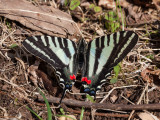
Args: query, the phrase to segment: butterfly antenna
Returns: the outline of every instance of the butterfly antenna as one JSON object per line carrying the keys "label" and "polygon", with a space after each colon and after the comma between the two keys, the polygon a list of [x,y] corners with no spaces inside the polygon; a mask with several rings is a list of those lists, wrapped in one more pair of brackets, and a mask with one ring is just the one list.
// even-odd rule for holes
{"label": "butterfly antenna", "polygon": [[64,97],[67,89],[65,88],[64,87],[62,96],[59,102],[60,105],[62,101],[62,100]]}

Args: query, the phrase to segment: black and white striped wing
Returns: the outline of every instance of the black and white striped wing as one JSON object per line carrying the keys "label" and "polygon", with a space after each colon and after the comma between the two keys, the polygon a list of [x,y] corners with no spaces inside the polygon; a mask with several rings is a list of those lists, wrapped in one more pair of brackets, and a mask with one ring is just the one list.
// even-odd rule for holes
{"label": "black and white striped wing", "polygon": [[113,34],[109,35],[103,36],[94,40],[90,42],[89,43],[87,47],[86,55],[85,72],[84,70],[82,81],[84,81],[84,92],[86,92],[92,95],[93,95],[97,94],[95,93],[96,91],[101,89],[101,85],[105,83],[106,82],[106,78],[110,75],[110,73],[114,66],[116,66],[131,50],[136,44],[138,40],[138,35],[135,33],[131,31],[120,31],[122,32],[117,32]]}
{"label": "black and white striped wing", "polygon": [[[23,45],[27,50],[28,51],[34,55],[40,58],[51,65],[56,71],[56,74],[59,78],[61,84],[66,88],[66,85],[68,85],[67,87],[71,85],[72,81],[70,78],[70,76],[72,76],[76,74],[76,67],[75,63],[76,59],[76,50],[77,52],[76,44],[72,41],[68,39],[58,37],[48,36],[32,36],[34,37],[30,37],[23,41]],[[71,77],[74,78],[76,77]]]}

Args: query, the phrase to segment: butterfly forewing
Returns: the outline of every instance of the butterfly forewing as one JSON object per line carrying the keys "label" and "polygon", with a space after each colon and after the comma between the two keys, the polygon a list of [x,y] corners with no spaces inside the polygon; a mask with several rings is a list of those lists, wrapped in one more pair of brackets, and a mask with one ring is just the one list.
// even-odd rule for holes
{"label": "butterfly forewing", "polygon": [[106,82],[106,78],[110,75],[110,73],[114,66],[116,66],[131,50],[136,44],[138,40],[138,35],[135,33],[131,31],[122,31],[109,35],[103,36],[92,41],[88,43],[86,54],[86,64],[85,62],[86,67],[83,77],[85,77],[88,79],[86,80],[91,80],[87,86],[86,88],[86,85],[84,85],[87,90],[90,89],[94,89],[95,91],[98,89],[100,89],[102,84]]}
{"label": "butterfly forewing", "polygon": [[65,83],[66,85],[68,81],[70,85],[70,75],[73,75],[77,73],[75,62],[76,64],[76,53],[77,51],[76,44],[72,41],[68,39],[58,37],[46,36],[34,36],[28,38],[22,43],[25,48],[31,53],[36,56],[40,58],[51,65],[56,71],[56,73],[60,80],[60,84],[61,82],[65,87]]}

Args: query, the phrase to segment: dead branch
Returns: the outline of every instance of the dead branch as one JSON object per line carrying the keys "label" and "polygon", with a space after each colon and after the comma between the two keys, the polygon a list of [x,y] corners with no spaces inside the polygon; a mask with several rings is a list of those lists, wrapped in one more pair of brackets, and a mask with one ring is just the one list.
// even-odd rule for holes
{"label": "dead branch", "polygon": [[[118,118],[119,117],[127,118],[130,116],[128,114],[124,114],[114,113],[100,113],[96,112],[95,115],[97,116],[110,117],[114,117]],[[69,113],[70,112],[78,114],[81,114],[81,111],[71,109],[67,109]],[[91,114],[91,112],[84,112],[84,115],[90,116]]]}
{"label": "dead branch", "polygon": [[70,15],[57,9],[53,8],[49,9],[50,8],[45,6],[37,7],[35,6],[29,2],[24,0],[0,0],[0,16],[3,16],[9,19],[14,20],[19,22],[25,26],[34,30],[43,32],[44,33],[50,35],[54,35],[62,37],[72,37],[70,36],[75,35],[79,34],[80,36],[80,31],[77,26],[75,22],[72,19]]}
{"label": "dead branch", "polygon": [[[114,104],[98,103],[94,103],[82,101],[80,101],[69,99],[63,99],[62,103],[63,103],[67,105],[80,107],[84,106],[86,108],[102,109],[107,109],[120,111],[121,110],[160,110],[160,104],[151,104],[135,105],[128,105],[118,104]],[[59,103],[60,98],[52,97],[47,97],[48,102],[53,103]],[[38,96],[38,101],[44,101],[42,96],[38,95],[37,98]]]}

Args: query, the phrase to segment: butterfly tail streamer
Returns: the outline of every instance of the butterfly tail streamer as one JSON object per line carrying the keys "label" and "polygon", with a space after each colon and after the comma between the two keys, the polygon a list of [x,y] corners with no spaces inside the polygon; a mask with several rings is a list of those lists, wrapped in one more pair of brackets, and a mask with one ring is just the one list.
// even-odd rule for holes
{"label": "butterfly tail streamer", "polygon": [[62,96],[59,102],[59,104],[61,104],[64,97],[66,93],[67,89],[65,87],[63,90]]}

